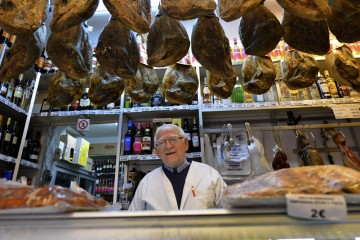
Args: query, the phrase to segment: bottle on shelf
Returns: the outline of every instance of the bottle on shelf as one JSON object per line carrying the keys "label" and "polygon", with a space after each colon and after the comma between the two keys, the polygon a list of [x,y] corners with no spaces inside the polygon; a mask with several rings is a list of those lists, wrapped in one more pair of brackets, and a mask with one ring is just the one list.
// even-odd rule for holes
{"label": "bottle on shelf", "polygon": [[12,132],[11,127],[11,120],[10,116],[7,120],[7,125],[6,123],[5,130],[3,132],[3,136],[1,146],[1,154],[5,155],[9,155],[9,154],[11,143]]}
{"label": "bottle on shelf", "polygon": [[189,125],[188,120],[189,119],[185,118],[184,119],[183,129],[188,140],[189,147],[187,152],[192,152],[192,142],[190,129]]}
{"label": "bottle on shelf", "polygon": [[140,122],[138,122],[137,125],[136,132],[134,136],[133,150],[133,154],[141,154],[142,152],[142,127]]}
{"label": "bottle on shelf", "polygon": [[286,85],[283,80],[280,80],[275,83],[277,84],[280,94],[280,96],[279,97],[281,101],[289,101],[290,99],[290,93],[289,89]]}
{"label": "bottle on shelf", "polygon": [[344,98],[349,98],[350,96],[350,88],[348,86],[342,85],[340,87]]}
{"label": "bottle on shelf", "polygon": [[247,103],[253,103],[254,101],[253,94],[249,93],[244,90],[244,102]]}
{"label": "bottle on shelf", "polygon": [[130,119],[128,122],[128,129],[125,135],[124,140],[124,150],[123,154],[126,155],[131,155],[133,151],[133,127],[132,122]]}
{"label": "bottle on shelf", "polygon": [[80,98],[79,103],[79,110],[88,110],[90,107],[90,100],[88,96],[89,88],[85,88],[85,91]]}
{"label": "bottle on shelf", "polygon": [[264,100],[267,102],[276,102],[278,101],[278,97],[276,88],[276,84],[274,83],[272,87],[264,94]]}
{"label": "bottle on shelf", "polygon": [[110,110],[115,108],[115,103],[113,102],[111,103],[110,103],[106,105],[106,109],[109,109]]}
{"label": "bottle on shelf", "polygon": [[79,101],[80,103],[79,99],[77,99],[73,101],[70,106],[70,111],[75,111],[79,110]]}
{"label": "bottle on shelf", "polygon": [[335,81],[336,88],[339,96],[339,98],[343,98],[344,97],[344,93],[341,87],[341,84],[339,82]]}
{"label": "bottle on shelf", "polygon": [[310,89],[308,88],[301,88],[303,89],[299,89],[298,92],[299,100],[311,100],[312,98],[311,99]]}
{"label": "bottle on shelf", "polygon": [[38,161],[41,145],[40,144],[40,132],[37,132],[35,139],[33,143],[32,149],[29,156],[29,160],[35,163],[39,162]]}
{"label": "bottle on shelf", "polygon": [[22,82],[24,75],[22,74],[20,74],[14,89],[14,94],[12,103],[13,102],[16,106],[20,106],[24,90],[22,86]]}
{"label": "bottle on shelf", "polygon": [[144,134],[142,138],[142,154],[151,154],[152,152],[152,135],[151,131],[150,122],[146,122],[146,126]]}
{"label": "bottle on shelf", "polygon": [[3,115],[0,114],[0,152],[1,150],[1,146],[3,134]]}
{"label": "bottle on shelf", "polygon": [[240,62],[242,59],[242,53],[241,49],[237,43],[237,38],[233,38],[234,45],[233,48],[233,58],[235,59],[233,59],[235,63]]}
{"label": "bottle on shelf", "polygon": [[239,79],[239,77],[236,77],[236,83],[233,89],[231,97],[231,102],[236,103],[243,103],[244,101],[244,91]]}
{"label": "bottle on shelf", "polygon": [[9,152],[9,156],[16,157],[18,153],[18,122],[16,121],[15,120],[12,128],[11,139],[11,143]]}
{"label": "bottle on shelf", "polygon": [[330,99],[331,97],[328,85],[325,79],[321,74],[319,71],[317,78],[317,84],[321,98],[324,99]]}
{"label": "bottle on shelf", "polygon": [[132,108],[132,101],[131,97],[127,94],[125,94],[124,108]]}
{"label": "bottle on shelf", "polygon": [[31,99],[32,91],[35,80],[27,79],[26,82],[22,97],[21,101],[20,106],[23,110],[28,111],[28,109]]}
{"label": "bottle on shelf", "polygon": [[193,124],[191,134],[192,150],[194,152],[200,152],[200,145],[199,130],[196,119],[196,117],[193,117]]}
{"label": "bottle on shelf", "polygon": [[6,98],[7,90],[8,92],[8,87],[9,83],[7,82],[1,82],[0,87],[0,96],[3,96],[1,97]]}
{"label": "bottle on shelf", "polygon": [[45,73],[50,73],[52,66],[52,61],[48,56],[45,60],[44,65],[44,69],[43,67],[42,73],[47,74]]}
{"label": "bottle on shelf", "polygon": [[44,48],[41,55],[37,61],[34,66],[34,69],[35,71],[40,73],[44,71],[43,70],[45,63],[45,48]]}
{"label": "bottle on shelf", "polygon": [[7,100],[12,101],[14,93],[15,85],[15,81],[12,77],[12,79],[10,79],[8,86],[7,94],[6,95],[6,99],[9,99]]}
{"label": "bottle on shelf", "polygon": [[93,72],[95,70],[97,63],[96,50],[96,46],[93,51],[92,58],[91,72]]}
{"label": "bottle on shelf", "polygon": [[161,89],[157,89],[154,95],[152,96],[151,101],[151,106],[154,107],[162,106],[163,104],[163,97],[160,90]]}
{"label": "bottle on shelf", "polygon": [[116,163],[117,162],[113,161],[112,166],[112,172],[115,173],[116,169]]}
{"label": "bottle on shelf", "polygon": [[57,66],[52,63],[51,69],[50,69],[49,73],[55,73],[59,70]]}
{"label": "bottle on shelf", "polygon": [[290,96],[290,100],[292,101],[296,101],[300,100],[299,96],[299,92],[300,91],[296,90],[289,89]]}
{"label": "bottle on shelf", "polygon": [[216,104],[221,104],[222,103],[221,98],[215,95],[213,95],[213,104],[218,105]]}
{"label": "bottle on shelf", "polygon": [[324,73],[324,75],[326,82],[327,83],[331,98],[339,98],[339,94],[337,90],[337,87],[335,82],[330,76],[328,70],[325,70]]}
{"label": "bottle on shelf", "polygon": [[191,101],[191,105],[198,105],[198,96],[197,91]]}
{"label": "bottle on shelf", "polygon": [[24,144],[22,155],[22,159],[29,160],[30,158],[29,159],[30,153],[30,151],[33,147],[32,136],[33,130],[34,129],[30,128],[27,133]]}
{"label": "bottle on shelf", "polygon": [[43,99],[42,105],[40,111],[40,113],[45,112],[49,112],[51,107],[51,106],[47,100],[48,99]]}
{"label": "bottle on shelf", "polygon": [[263,94],[253,94],[253,96],[254,102],[258,103],[265,102],[265,99]]}
{"label": "bottle on shelf", "polygon": [[315,100],[317,99],[321,99],[320,93],[316,83],[315,83],[311,86],[310,87],[310,93],[311,99]]}
{"label": "bottle on shelf", "polygon": [[211,94],[209,87],[208,86],[207,79],[205,76],[204,81],[203,96],[203,104],[210,104],[212,103]]}
{"label": "bottle on shelf", "polygon": [[9,42],[10,34],[5,31],[4,30],[0,28],[0,45],[5,44],[7,44],[8,40]]}
{"label": "bottle on shelf", "polygon": [[16,35],[11,35],[7,43],[8,48],[10,48],[14,43],[17,37]]}

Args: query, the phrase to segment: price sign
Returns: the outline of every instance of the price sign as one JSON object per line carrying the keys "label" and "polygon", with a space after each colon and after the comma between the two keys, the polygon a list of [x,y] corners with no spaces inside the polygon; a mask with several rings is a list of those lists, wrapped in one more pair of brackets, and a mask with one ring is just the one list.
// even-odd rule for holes
{"label": "price sign", "polygon": [[336,119],[356,118],[360,118],[360,109],[359,105],[355,104],[348,104],[346,105],[337,105],[331,106],[332,109],[334,113]]}
{"label": "price sign", "polygon": [[334,221],[346,219],[347,215],[347,209],[346,202],[344,196],[340,195],[324,195],[316,194],[312,195],[306,194],[286,194],[287,213],[289,216],[294,217],[306,219],[319,220],[330,220]]}

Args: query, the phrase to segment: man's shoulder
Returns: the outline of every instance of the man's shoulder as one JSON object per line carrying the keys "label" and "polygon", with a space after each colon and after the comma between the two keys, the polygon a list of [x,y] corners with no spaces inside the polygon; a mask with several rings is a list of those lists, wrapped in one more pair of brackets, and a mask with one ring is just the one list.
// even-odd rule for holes
{"label": "man's shoulder", "polygon": [[198,168],[206,170],[206,171],[213,170],[217,171],[216,169],[211,166],[207,164],[195,161],[191,161],[193,162],[191,163],[194,167],[198,167]]}

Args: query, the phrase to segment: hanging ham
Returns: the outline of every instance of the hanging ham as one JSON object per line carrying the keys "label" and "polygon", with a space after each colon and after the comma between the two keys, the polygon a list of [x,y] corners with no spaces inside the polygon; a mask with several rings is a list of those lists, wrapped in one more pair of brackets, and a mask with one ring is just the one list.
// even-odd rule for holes
{"label": "hanging ham", "polygon": [[182,1],[176,0],[161,0],[161,5],[167,15],[175,19],[182,20],[187,20],[205,16],[212,13],[215,9],[216,8],[216,4],[214,0],[180,0]]}
{"label": "hanging ham", "polygon": [[220,15],[220,18],[227,22],[233,21],[239,18],[248,12],[254,9],[264,2],[264,0],[219,0],[218,6]]}

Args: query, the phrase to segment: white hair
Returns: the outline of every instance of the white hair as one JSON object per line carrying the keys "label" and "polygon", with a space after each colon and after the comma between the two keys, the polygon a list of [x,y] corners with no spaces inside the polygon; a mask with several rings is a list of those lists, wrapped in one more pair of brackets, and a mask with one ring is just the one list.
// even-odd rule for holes
{"label": "white hair", "polygon": [[180,127],[176,125],[172,124],[165,124],[161,126],[157,128],[157,129],[154,136],[154,142],[156,145],[157,139],[157,137],[160,131],[164,128],[168,128],[173,129],[178,131],[181,136],[186,137],[186,135],[183,129]]}

